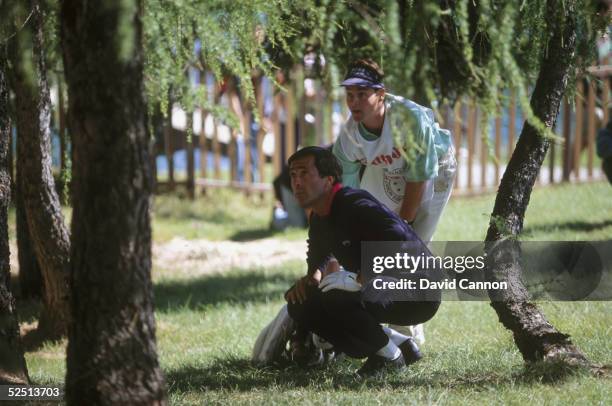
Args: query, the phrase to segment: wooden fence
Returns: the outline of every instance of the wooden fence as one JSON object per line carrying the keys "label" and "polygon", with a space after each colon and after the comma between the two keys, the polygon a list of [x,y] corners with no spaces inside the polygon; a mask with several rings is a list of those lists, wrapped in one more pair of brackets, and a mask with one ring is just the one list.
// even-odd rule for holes
{"label": "wooden fence", "polygon": [[[321,85],[312,79],[305,79],[302,70],[293,73],[294,79],[285,85],[286,91],[271,92],[272,84],[260,78],[254,81],[257,102],[255,107],[249,106],[232,82],[214,85],[214,102],[226,105],[239,121],[238,128],[231,128],[202,109],[186,113],[170,103],[163,126],[155,140],[153,162],[157,192],[174,191],[178,186],[186,188],[188,195],[192,197],[211,188],[236,188],[249,193],[271,190],[271,181],[280,171],[284,162],[299,145],[330,144],[337,138],[340,125],[348,117],[340,89],[336,95],[326,93]],[[455,185],[455,194],[475,194],[496,189],[514,148],[523,124],[523,118],[514,95],[509,93],[507,106],[497,116],[487,120],[476,104],[468,99],[456,104],[453,109],[442,106],[439,120],[442,126],[451,130],[457,152],[458,170]],[[577,84],[577,92],[574,101],[564,100],[555,131],[565,142],[552,144],[538,179],[539,184],[588,181],[603,178],[600,162],[595,153],[596,132],[610,120],[610,64],[590,69],[593,80],[580,80]],[[57,113],[60,135],[65,131],[64,110],[60,108]],[[260,126],[253,125],[255,116],[262,118]],[[482,136],[488,121],[487,136]],[[186,128],[193,128],[192,134],[188,134]],[[64,106],[60,96],[59,106]],[[66,148],[62,141],[62,151]]]}

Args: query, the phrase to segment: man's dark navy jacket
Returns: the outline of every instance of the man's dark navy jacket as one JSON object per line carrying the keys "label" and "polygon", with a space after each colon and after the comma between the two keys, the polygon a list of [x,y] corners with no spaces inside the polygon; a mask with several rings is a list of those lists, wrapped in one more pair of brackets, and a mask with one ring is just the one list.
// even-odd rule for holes
{"label": "man's dark navy jacket", "polygon": [[319,216],[313,213],[310,218],[307,259],[309,275],[322,268],[332,254],[346,270],[359,274],[361,263],[361,241],[421,241],[413,229],[403,221],[400,217],[378,201],[368,191],[347,187],[343,187],[336,191],[331,204],[330,211],[327,216]]}

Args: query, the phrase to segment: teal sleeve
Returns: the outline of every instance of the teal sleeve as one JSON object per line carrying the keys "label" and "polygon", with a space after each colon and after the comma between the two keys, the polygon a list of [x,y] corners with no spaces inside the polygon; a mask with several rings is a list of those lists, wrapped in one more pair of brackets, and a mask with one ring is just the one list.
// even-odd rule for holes
{"label": "teal sleeve", "polygon": [[359,174],[361,166],[361,163],[357,161],[350,161],[346,156],[342,150],[339,139],[334,143],[332,151],[335,156],[341,165],[343,174],[342,177],[342,181],[343,185],[348,186],[354,188],[359,188],[360,183]]}
{"label": "teal sleeve", "polygon": [[409,182],[414,182],[425,181],[438,175],[438,157],[436,149],[434,129],[426,118],[417,114],[411,126],[405,126],[402,130],[410,140],[405,140],[407,148],[408,159],[406,163],[404,174],[404,179]]}

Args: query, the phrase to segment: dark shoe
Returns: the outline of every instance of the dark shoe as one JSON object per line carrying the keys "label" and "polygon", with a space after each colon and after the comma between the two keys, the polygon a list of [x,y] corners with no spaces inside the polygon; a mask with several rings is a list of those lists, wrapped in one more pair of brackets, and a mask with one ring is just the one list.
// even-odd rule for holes
{"label": "dark shoe", "polygon": [[399,355],[396,359],[392,360],[382,357],[378,355],[374,354],[367,359],[362,366],[357,372],[358,375],[362,377],[377,375],[385,372],[402,369],[406,364],[403,355]]}
{"label": "dark shoe", "polygon": [[412,364],[418,361],[423,357],[417,345],[412,337],[409,337],[408,339],[398,346],[401,351],[405,361],[406,365]]}

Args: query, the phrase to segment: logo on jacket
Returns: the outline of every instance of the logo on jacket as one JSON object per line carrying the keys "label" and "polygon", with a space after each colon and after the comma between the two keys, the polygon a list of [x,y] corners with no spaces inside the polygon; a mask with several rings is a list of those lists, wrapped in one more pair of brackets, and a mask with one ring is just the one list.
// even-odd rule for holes
{"label": "logo on jacket", "polygon": [[404,193],[406,180],[404,180],[403,173],[403,168],[398,168],[391,170],[383,167],[383,182],[385,193],[389,199],[393,201],[398,204],[402,201]]}
{"label": "logo on jacket", "polygon": [[371,164],[374,165],[390,165],[394,162],[393,161],[398,159],[401,157],[401,153],[399,149],[397,147],[393,147],[391,154],[381,154],[377,156],[372,160]]}

